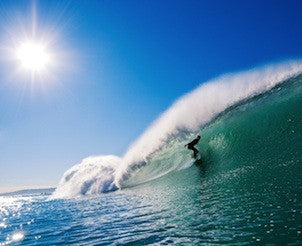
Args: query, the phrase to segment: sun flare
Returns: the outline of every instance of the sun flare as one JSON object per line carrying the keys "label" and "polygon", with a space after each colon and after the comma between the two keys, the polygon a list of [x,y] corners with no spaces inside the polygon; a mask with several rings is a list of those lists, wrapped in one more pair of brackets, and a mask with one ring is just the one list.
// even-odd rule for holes
{"label": "sun flare", "polygon": [[50,56],[46,49],[42,44],[34,42],[28,42],[21,44],[16,50],[16,55],[17,59],[21,62],[22,67],[33,72],[38,72],[44,69],[49,64],[50,60]]}

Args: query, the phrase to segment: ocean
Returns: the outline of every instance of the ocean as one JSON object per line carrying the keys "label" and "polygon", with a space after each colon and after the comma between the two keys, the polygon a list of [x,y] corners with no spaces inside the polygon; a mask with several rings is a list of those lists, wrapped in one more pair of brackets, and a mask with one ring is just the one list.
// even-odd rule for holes
{"label": "ocean", "polygon": [[[273,245],[302,245],[302,64],[296,61],[253,69],[245,72],[228,74],[203,84],[195,90],[179,99],[150,126],[129,148],[123,157],[111,156],[95,156],[89,157],[67,170],[54,192],[32,193],[0,196],[0,245],[143,245],[216,245],[220,244],[239,245],[262,244]],[[184,148],[185,143],[195,138],[198,133],[202,138],[196,147],[200,152],[200,160],[194,161],[191,151]]]}

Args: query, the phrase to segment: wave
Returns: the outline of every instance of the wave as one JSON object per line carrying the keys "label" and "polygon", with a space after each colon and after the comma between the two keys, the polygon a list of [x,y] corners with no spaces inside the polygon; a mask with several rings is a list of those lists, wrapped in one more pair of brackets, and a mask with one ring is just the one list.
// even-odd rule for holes
{"label": "wave", "polygon": [[[302,61],[293,61],[284,63],[262,67],[238,73],[226,74],[202,84],[197,88],[179,99],[155,121],[151,125],[128,149],[122,158],[115,156],[106,156],[88,157],[81,162],[70,169],[65,173],[52,197],[55,198],[72,197],[86,195],[97,194],[139,184],[162,176],[174,170],[179,170],[190,166],[191,157],[188,155],[188,151],[183,148],[184,143],[190,139],[206,125],[213,121],[218,115],[237,104],[243,101],[269,91],[277,85],[302,73]],[[209,141],[209,145],[224,147],[225,143],[224,135],[218,135]],[[153,166],[157,168],[149,168]]]}

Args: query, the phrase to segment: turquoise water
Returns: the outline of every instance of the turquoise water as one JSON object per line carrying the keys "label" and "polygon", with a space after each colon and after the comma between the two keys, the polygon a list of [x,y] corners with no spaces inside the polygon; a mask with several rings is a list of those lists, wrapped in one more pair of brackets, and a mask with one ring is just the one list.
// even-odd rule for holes
{"label": "turquoise water", "polygon": [[[10,244],[31,245],[64,245],[69,244],[80,245],[125,244],[136,245],[159,244],[165,245],[172,244],[188,245],[201,244],[222,244],[239,245],[254,244],[285,245],[302,245],[302,87],[302,77],[298,76],[287,81],[260,95],[241,101],[222,113],[199,131],[192,133],[184,133],[185,136],[172,138],[169,144],[157,152],[147,161],[146,165],[141,168],[124,183],[125,188],[114,192],[72,199],[49,199],[51,194],[10,196],[0,197],[0,245]],[[191,153],[183,147],[183,138],[193,138],[199,132],[203,138],[198,146],[203,160],[194,164],[189,161]]]}

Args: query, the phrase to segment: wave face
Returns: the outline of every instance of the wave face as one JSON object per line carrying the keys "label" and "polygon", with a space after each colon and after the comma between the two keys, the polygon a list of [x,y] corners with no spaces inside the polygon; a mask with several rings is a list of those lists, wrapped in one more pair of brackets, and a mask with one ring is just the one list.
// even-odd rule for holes
{"label": "wave face", "polygon": [[[293,160],[290,156],[302,156],[298,149],[299,145],[296,138],[301,135],[301,127],[297,118],[301,117],[300,109],[301,101],[301,84],[302,62],[295,61],[281,64],[268,66],[239,73],[224,75],[201,85],[190,93],[180,98],[149,127],[130,147],[123,157],[105,156],[84,159],[83,162],[73,167],[65,173],[53,197],[71,197],[90,194],[95,194],[137,185],[155,179],[175,170],[179,170],[189,167],[192,163],[191,153],[182,146],[197,135],[201,133],[202,138],[198,147],[201,153],[203,165],[210,164],[219,168],[219,164],[228,162],[242,164],[264,162],[267,158],[271,161],[282,162],[282,158]],[[281,149],[282,144],[289,144],[295,142],[297,147]],[[267,150],[274,154],[267,156]]]}

